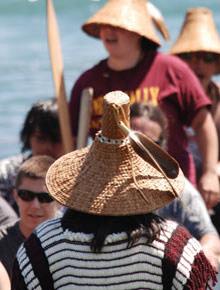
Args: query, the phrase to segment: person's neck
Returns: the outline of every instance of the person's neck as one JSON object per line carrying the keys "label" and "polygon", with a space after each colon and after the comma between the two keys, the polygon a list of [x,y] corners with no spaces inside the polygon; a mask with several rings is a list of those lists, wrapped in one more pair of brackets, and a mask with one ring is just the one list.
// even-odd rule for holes
{"label": "person's neck", "polygon": [[121,56],[109,56],[108,60],[107,62],[109,67],[114,70],[119,71],[130,69],[134,67],[140,62],[143,57],[143,52],[140,48],[140,50],[133,51],[125,55]]}
{"label": "person's neck", "polygon": [[25,226],[22,222],[23,221],[19,221],[19,228],[22,234],[25,238],[26,239],[31,235],[32,231],[33,230],[31,230]]}

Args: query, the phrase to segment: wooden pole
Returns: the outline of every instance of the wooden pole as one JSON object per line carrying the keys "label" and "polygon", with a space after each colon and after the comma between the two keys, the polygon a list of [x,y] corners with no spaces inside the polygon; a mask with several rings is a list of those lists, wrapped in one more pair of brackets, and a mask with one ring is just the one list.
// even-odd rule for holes
{"label": "wooden pole", "polygon": [[58,28],[56,16],[52,0],[47,0],[47,17],[48,39],[48,43],[52,68],[52,71],[55,89],[55,93],[57,100],[58,106],[58,110],[60,126],[61,133],[65,154],[73,150],[73,142],[70,125],[70,121],[67,101],[66,96],[64,79],[63,64],[61,48]]}
{"label": "wooden pole", "polygon": [[77,150],[86,146],[88,141],[88,137],[89,127],[91,115],[91,106],[93,94],[93,88],[89,87],[90,88],[87,88],[82,91],[80,107],[79,124],[77,139]]}

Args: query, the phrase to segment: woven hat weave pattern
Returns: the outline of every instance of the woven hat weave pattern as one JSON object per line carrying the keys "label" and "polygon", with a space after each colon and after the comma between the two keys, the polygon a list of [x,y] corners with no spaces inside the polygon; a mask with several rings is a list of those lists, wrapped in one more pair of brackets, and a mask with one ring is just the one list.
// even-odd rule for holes
{"label": "woven hat weave pattern", "polygon": [[[163,174],[137,154],[134,150],[128,136],[119,127],[114,113],[112,113],[118,106],[123,109],[119,111],[118,119],[129,126],[129,96],[119,91],[108,93],[104,98],[104,110],[102,127],[102,131],[98,133],[92,145],[83,149],[74,151],[65,155],[56,161],[50,168],[47,174],[46,181],[47,186],[50,193],[58,202],[70,208],[87,213],[99,215],[116,216],[142,214],[154,211],[155,209],[159,208],[172,201],[175,197],[173,187],[179,195],[183,188],[184,181],[182,172],[178,166],[175,178],[169,178],[170,183],[164,178]],[[169,158],[167,153],[164,153],[165,158]],[[155,145],[155,154],[157,154],[157,146]]]}
{"label": "woven hat weave pattern", "polygon": [[124,29],[137,34],[148,39],[158,46],[160,45],[160,41],[155,32],[152,22],[151,17],[148,12],[146,6],[146,0],[108,0],[106,4],[93,16],[86,22],[82,25],[82,29],[89,35],[94,37],[99,38],[99,31],[101,25],[108,25],[119,28]]}
{"label": "woven hat weave pattern", "polygon": [[177,54],[195,52],[201,51],[213,53],[220,54],[220,37],[216,28],[211,10],[203,7],[197,8],[192,8],[187,11],[184,22],[181,29],[179,36],[176,41],[173,45],[170,51],[173,54]]}

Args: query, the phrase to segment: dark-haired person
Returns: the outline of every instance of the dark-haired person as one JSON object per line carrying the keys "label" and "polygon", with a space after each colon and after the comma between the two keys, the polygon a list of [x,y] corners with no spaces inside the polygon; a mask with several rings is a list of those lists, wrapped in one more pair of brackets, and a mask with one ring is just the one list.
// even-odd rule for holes
{"label": "dark-haired person", "polygon": [[193,158],[188,149],[188,140],[184,127],[193,127],[196,133],[197,140],[203,156],[203,171],[198,186],[206,201],[208,208],[214,205],[219,201],[220,195],[218,178],[214,169],[217,163],[218,155],[218,142],[216,129],[209,109],[211,102],[204,92],[197,78],[187,65],[177,57],[157,52],[160,42],[154,31],[151,18],[146,8],[146,0],[112,0],[106,2],[104,6],[93,15],[82,27],[83,31],[92,36],[101,40],[107,52],[107,58],[101,61],[93,67],[84,72],[77,80],[72,90],[70,102],[70,112],[73,135],[77,139],[80,105],[83,88],[93,87],[92,111],[89,134],[94,138],[96,132],[100,129],[101,121],[103,96],[108,92],[114,90],[121,90],[129,94],[132,103],[136,101],[151,102],[160,106],[167,116],[169,129],[172,134],[172,138],[168,138],[168,151],[179,163],[184,173],[195,186],[197,183]]}
{"label": "dark-haired person", "polygon": [[55,159],[59,157],[63,154],[63,146],[61,140],[60,128],[59,124],[58,115],[58,108],[56,100],[45,100],[43,101],[39,101],[33,104],[29,111],[27,112],[20,134],[21,148],[22,154],[4,159],[0,160],[0,195],[2,196],[17,210],[15,202],[13,197],[12,192],[19,167],[25,160],[31,156],[40,155],[47,155],[51,156]]}
{"label": "dark-haired person", "polygon": [[220,92],[219,87],[212,79],[213,76],[220,73],[220,35],[217,30],[211,10],[204,7],[197,7],[195,8],[190,8],[186,13],[184,22],[182,26],[181,31],[176,41],[171,48],[170,52],[181,58],[181,59],[187,63],[197,76],[206,93],[213,103],[211,112],[212,112],[214,120],[219,132],[220,130]]}
{"label": "dark-haired person", "polygon": [[[212,288],[212,282],[215,282],[215,272],[205,256],[198,241],[192,237],[188,231],[174,222],[165,220],[153,214],[155,209],[162,207],[180,195],[184,185],[183,173],[174,159],[149,139],[147,143],[142,143],[143,147],[151,151],[151,158],[147,151],[141,157],[135,152],[140,152],[134,145],[128,135],[129,119],[129,96],[120,91],[107,93],[104,98],[104,109],[102,121],[102,130],[97,134],[92,146],[79,150],[74,151],[56,160],[47,172],[46,181],[47,187],[50,193],[58,202],[69,207],[62,218],[48,221],[39,226],[30,237],[18,250],[13,270],[12,285],[13,290],[47,289],[96,290],[100,289],[119,290],[150,289],[154,290],[171,289],[201,289]],[[163,169],[159,169],[155,164],[155,158]]]}
{"label": "dark-haired person", "polygon": [[[171,53],[176,55],[187,63],[197,76],[205,92],[212,101],[212,105],[211,112],[217,129],[219,144],[219,161],[220,159],[220,91],[219,86],[213,79],[214,76],[220,73],[220,35],[215,24],[212,12],[210,9],[203,7],[199,7],[195,8],[190,8],[187,12],[179,35],[176,41],[171,48]],[[189,137],[191,140],[189,149],[193,152],[193,155],[195,160],[198,178],[201,175],[203,163],[202,158],[203,158],[199,149],[196,144],[193,132],[190,132]],[[220,225],[219,221],[220,209],[220,203],[218,203],[212,210],[211,218],[219,233],[220,233]]]}
{"label": "dark-haired person", "polygon": [[9,277],[11,277],[12,269],[16,253],[19,247],[26,238],[28,238],[37,225],[48,219],[55,218],[58,214],[58,210],[59,206],[48,193],[45,183],[46,172],[55,160],[51,157],[44,155],[37,155],[39,156],[34,156],[26,160],[20,167],[16,180],[14,195],[19,211],[20,219],[15,224],[8,227],[1,228],[0,233],[0,260],[8,272]]}

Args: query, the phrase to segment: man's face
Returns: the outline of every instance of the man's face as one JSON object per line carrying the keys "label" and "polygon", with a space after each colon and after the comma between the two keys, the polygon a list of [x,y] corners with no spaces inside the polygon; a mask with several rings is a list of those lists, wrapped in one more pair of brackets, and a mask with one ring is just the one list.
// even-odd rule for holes
{"label": "man's face", "polygon": [[36,197],[32,200],[28,201],[23,200],[19,195],[19,190],[25,190],[30,191],[36,193],[48,193],[45,183],[45,179],[34,179],[26,177],[23,177],[19,186],[14,192],[15,198],[18,205],[20,216],[20,228],[25,237],[28,237],[35,228],[37,226],[41,223],[48,219],[54,218],[56,215],[58,207],[57,203],[54,201],[46,203],[46,202],[41,203]]}
{"label": "man's face", "polygon": [[158,122],[154,121],[142,116],[143,117],[135,117],[131,118],[131,128],[135,131],[141,132],[151,138],[154,142],[158,143],[160,139],[162,133],[162,129]]}
{"label": "man's face", "polygon": [[212,77],[216,72],[217,55],[216,55],[212,53],[205,52],[199,51],[201,52],[196,52],[181,54],[180,57],[187,63],[197,76],[199,79],[205,91]]}
{"label": "man's face", "polygon": [[62,142],[55,142],[57,143],[52,142],[44,135],[40,132],[38,131],[36,131],[31,135],[30,140],[30,146],[32,151],[32,155],[47,155],[52,157],[56,159],[63,155],[64,154],[64,150]]}

